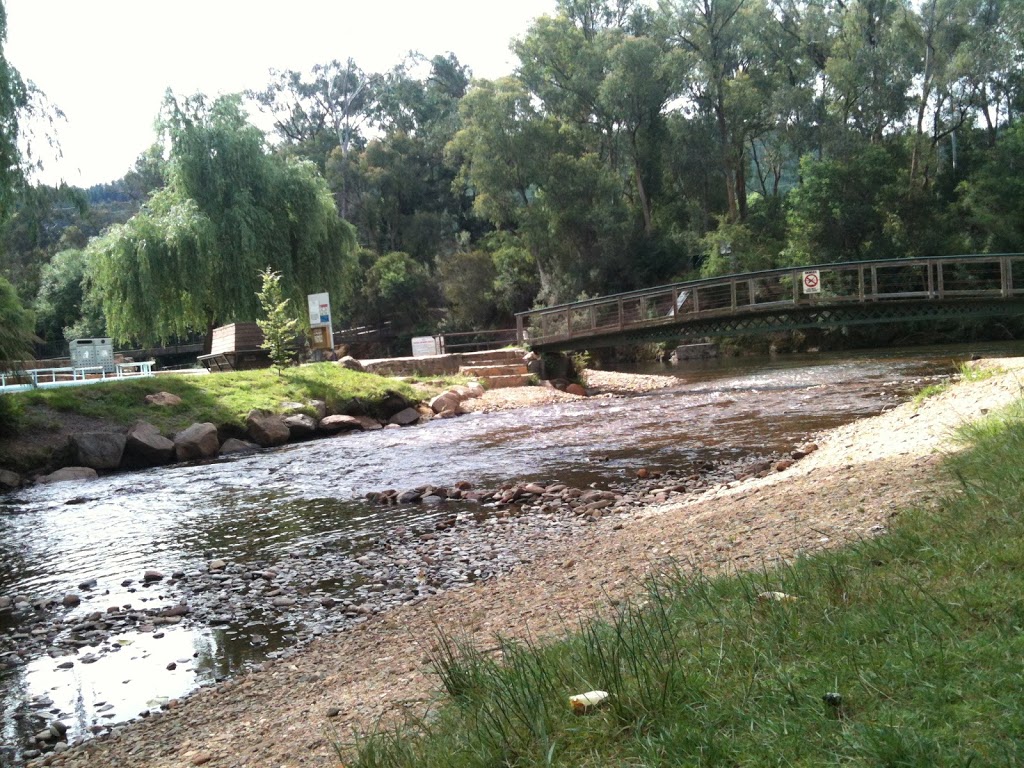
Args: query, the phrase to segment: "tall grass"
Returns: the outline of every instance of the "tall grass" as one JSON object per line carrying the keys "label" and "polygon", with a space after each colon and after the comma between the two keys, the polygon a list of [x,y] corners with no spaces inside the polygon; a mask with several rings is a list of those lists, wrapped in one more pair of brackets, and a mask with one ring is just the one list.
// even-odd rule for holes
{"label": "tall grass", "polygon": [[[680,568],[657,575],[638,598],[623,605],[611,620],[586,620],[572,636],[550,644],[499,642],[498,653],[485,653],[453,638],[441,637],[434,663],[447,697],[428,718],[366,736],[352,747],[349,767],[605,766],[1000,766],[1024,763],[1024,479],[1024,407],[1020,405],[962,432],[971,447],[946,462],[960,486],[935,512],[904,512],[886,535],[795,561],[778,569],[714,578]],[[594,688],[610,692],[608,705],[582,717],[571,713],[567,697]],[[762,601],[758,594],[776,590],[798,598],[791,601]]]}

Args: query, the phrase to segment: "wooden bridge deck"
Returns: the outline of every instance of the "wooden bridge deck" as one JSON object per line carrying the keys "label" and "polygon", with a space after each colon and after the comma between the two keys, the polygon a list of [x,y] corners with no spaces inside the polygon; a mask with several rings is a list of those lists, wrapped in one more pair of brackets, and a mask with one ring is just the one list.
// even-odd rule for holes
{"label": "wooden bridge deck", "polygon": [[966,255],[825,264],[749,273],[667,285],[517,314],[517,341],[540,351],[557,351],[670,339],[691,340],[700,338],[811,327],[898,322],[929,319],[990,317],[1024,314],[1024,253]]}

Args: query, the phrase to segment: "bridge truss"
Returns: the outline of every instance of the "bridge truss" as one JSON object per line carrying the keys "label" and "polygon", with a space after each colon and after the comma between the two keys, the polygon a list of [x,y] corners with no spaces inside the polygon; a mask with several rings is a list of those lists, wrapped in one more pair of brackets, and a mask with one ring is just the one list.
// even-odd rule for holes
{"label": "bridge truss", "polygon": [[668,285],[517,314],[517,340],[538,351],[562,351],[677,339],[684,342],[712,337],[731,336],[819,327],[824,328],[905,322],[963,320],[1024,315],[1024,254],[986,254],[817,265],[736,275]]}

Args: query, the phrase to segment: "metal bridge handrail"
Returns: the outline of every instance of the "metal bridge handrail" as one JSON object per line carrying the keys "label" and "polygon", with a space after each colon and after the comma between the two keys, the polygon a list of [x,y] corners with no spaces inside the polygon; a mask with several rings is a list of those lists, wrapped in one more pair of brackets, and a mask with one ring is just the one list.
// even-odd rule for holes
{"label": "metal bridge handrail", "polygon": [[[840,262],[778,268],[662,285],[517,313],[517,339],[538,345],[609,336],[631,329],[678,327],[703,318],[741,318],[768,311],[795,311],[801,308],[902,301],[1002,298],[1018,298],[1024,294],[1012,266],[1024,256],[1020,253],[988,253]],[[822,280],[816,291],[804,283],[812,271]],[[950,266],[967,266],[967,273],[948,270]],[[970,271],[970,265],[982,265],[987,272]],[[828,275],[841,276],[836,283]]]}
{"label": "metal bridge handrail", "polygon": [[714,277],[666,284],[587,299],[576,302],[569,302],[515,313],[516,318],[574,308],[582,308],[618,299],[639,297],[647,294],[660,293],[674,289],[683,290],[711,285],[719,283],[726,284],[739,280],[760,279],[806,271],[875,266],[903,266],[939,262],[965,260],[988,260],[1006,257],[1024,257],[1023,253],[1014,253],[970,254],[906,258],[902,259],[884,259],[826,263],[778,268],[742,273],[734,273]]}

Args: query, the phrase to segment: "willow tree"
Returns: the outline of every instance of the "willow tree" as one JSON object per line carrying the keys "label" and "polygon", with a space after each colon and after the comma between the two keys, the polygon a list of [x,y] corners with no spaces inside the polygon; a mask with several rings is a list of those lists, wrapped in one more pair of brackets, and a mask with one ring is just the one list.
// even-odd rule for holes
{"label": "willow tree", "polygon": [[[19,114],[27,105],[27,92],[25,84],[17,70],[7,61],[4,51],[6,40],[6,9],[0,0],[0,221],[6,221],[12,210],[16,197],[24,186],[23,158],[18,144],[19,128]],[[6,279],[0,276],[0,367],[5,367],[9,361],[30,357],[33,325],[31,316],[22,306],[14,289]]]}
{"label": "willow tree", "polygon": [[271,153],[262,132],[248,121],[237,96],[222,97],[209,104],[201,94],[180,101],[168,93],[159,124],[162,139],[168,150],[165,187],[155,193],[135,217],[92,243],[96,267],[93,290],[99,291],[110,334],[119,340],[151,343],[197,331],[209,331],[220,323],[255,320],[259,311],[260,273],[268,268],[281,275],[283,293],[304,307],[306,293],[329,292],[341,303],[354,265],[355,231],[339,217],[331,192],[313,164]]}

